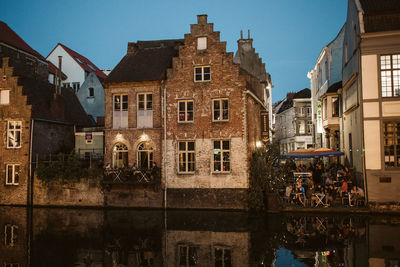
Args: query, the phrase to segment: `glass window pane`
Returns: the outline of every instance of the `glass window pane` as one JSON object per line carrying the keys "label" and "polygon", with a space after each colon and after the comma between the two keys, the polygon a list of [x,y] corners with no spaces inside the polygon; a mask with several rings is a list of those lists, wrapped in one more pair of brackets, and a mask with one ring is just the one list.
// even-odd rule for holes
{"label": "glass window pane", "polygon": [[115,95],[114,98],[114,110],[120,110],[121,104],[121,100],[119,95]]}
{"label": "glass window pane", "polygon": [[187,121],[193,121],[193,112],[188,112],[187,115]]}
{"label": "glass window pane", "polygon": [[20,167],[19,165],[15,165],[14,168],[14,183],[17,184],[19,183],[19,171]]}
{"label": "glass window pane", "polygon": [[179,142],[179,150],[181,151],[185,151],[186,149],[186,142]]}
{"label": "glass window pane", "polygon": [[223,267],[223,263],[221,262],[223,262],[222,257],[223,256],[222,249],[218,248],[215,248],[214,252],[215,256],[215,267]]}
{"label": "glass window pane", "polygon": [[147,94],[147,98],[146,102],[147,100],[146,109],[148,110],[152,110],[152,94]]}
{"label": "glass window pane", "polygon": [[13,171],[12,165],[7,165],[7,183],[10,184],[12,183]]}
{"label": "glass window pane", "polygon": [[220,108],[220,101],[219,100],[215,100],[213,101],[214,105],[214,110],[219,110]]}
{"label": "glass window pane", "polygon": [[225,150],[229,150],[230,148],[230,141],[223,141],[223,149]]}
{"label": "glass window pane", "polygon": [[180,266],[186,266],[186,248],[188,247],[181,246],[179,247],[180,263],[179,261]]}
{"label": "glass window pane", "polygon": [[231,264],[231,251],[229,249],[225,249],[224,252],[224,267],[229,267],[233,266]]}
{"label": "glass window pane", "polygon": [[187,110],[189,111],[193,111],[193,101],[188,101],[187,104]]}
{"label": "glass window pane", "polygon": [[221,141],[214,141],[214,149],[217,150],[221,149],[220,142]]}
{"label": "glass window pane", "polygon": [[180,113],[182,110],[184,113],[185,109],[185,102],[181,101],[183,102],[179,102],[179,109]]}
{"label": "glass window pane", "polygon": [[188,142],[188,150],[190,151],[194,151],[195,149],[195,143],[193,142]]}

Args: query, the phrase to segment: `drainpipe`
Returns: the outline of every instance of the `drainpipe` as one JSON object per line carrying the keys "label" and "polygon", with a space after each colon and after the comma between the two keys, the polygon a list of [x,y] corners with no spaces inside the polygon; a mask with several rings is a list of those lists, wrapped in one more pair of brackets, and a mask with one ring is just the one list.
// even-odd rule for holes
{"label": "drainpipe", "polygon": [[31,124],[30,139],[29,158],[29,166],[28,183],[28,189],[27,202],[28,206],[33,205],[33,185],[32,166],[32,155],[33,139],[34,123],[34,119],[31,119]]}
{"label": "drainpipe", "polygon": [[163,91],[164,97],[163,101],[164,119],[164,150],[163,154],[164,160],[163,164],[164,168],[165,189],[164,192],[164,209],[168,208],[167,207],[167,190],[168,186],[167,177],[167,169],[166,171],[167,163],[166,153],[167,147],[167,123],[167,110],[166,103],[167,105],[166,98],[167,94],[166,92],[166,88],[164,85],[164,93]]}

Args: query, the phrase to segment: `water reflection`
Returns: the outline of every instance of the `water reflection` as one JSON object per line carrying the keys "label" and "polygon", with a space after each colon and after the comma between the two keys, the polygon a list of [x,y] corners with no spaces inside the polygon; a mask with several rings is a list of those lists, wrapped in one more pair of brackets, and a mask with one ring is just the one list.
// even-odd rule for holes
{"label": "water reflection", "polygon": [[106,267],[137,266],[238,266],[400,266],[400,217],[366,216],[322,215],[317,216],[286,214],[268,215],[262,218],[249,218],[247,214],[239,212],[187,211],[137,210],[50,209],[40,208],[31,210],[21,207],[0,207],[0,266],[11,267],[36,266],[102,266]]}

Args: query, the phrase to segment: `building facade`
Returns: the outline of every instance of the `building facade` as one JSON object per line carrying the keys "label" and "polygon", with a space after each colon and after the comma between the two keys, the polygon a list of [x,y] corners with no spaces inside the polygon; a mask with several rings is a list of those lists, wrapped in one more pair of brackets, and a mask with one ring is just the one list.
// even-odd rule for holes
{"label": "building facade", "polygon": [[312,119],[311,96],[311,90],[306,88],[296,93],[288,93],[286,98],[279,103],[275,108],[275,135],[274,140],[279,142],[281,153],[284,154],[299,149],[306,149],[313,146],[312,137]]}
{"label": "building facade", "polygon": [[[168,200],[165,204],[170,207],[228,208],[226,209],[246,208],[246,194],[248,186],[248,172],[250,151],[269,139],[267,99],[267,85],[271,86],[270,77],[265,71],[265,67],[252,47],[252,40],[241,38],[236,59],[238,63],[234,62],[233,53],[226,52],[226,43],[219,40],[219,32],[215,32],[212,23],[207,23],[207,15],[199,15],[197,24],[191,25],[191,32],[181,40],[141,41],[129,44],[127,54],[110,74],[106,82],[106,148],[105,163],[117,167],[136,165],[143,168],[151,168],[153,161],[164,170],[162,184]],[[257,71],[246,69],[247,55],[252,55]]]}
{"label": "building facade", "polygon": [[[0,149],[0,177],[4,182],[0,183],[0,204],[31,204],[32,188],[32,163],[35,159],[62,152],[67,153],[74,149],[74,126],[91,124],[86,115],[72,91],[67,88],[57,88],[48,82],[48,66],[46,61],[41,61],[40,56],[13,31],[8,27],[0,26],[2,31],[0,35],[5,40],[19,40],[15,43],[7,43],[7,49],[2,49],[0,62],[1,66],[0,73],[0,135],[2,139]],[[26,58],[21,57],[23,47]],[[39,61],[30,62],[35,56]],[[67,112],[66,107],[71,108]]]}
{"label": "building facade", "polygon": [[345,28],[343,26],[335,39],[323,48],[318,58],[314,69],[309,72],[308,76],[311,81],[311,87],[313,119],[313,141],[315,149],[323,147],[339,150],[340,148],[340,129],[339,116],[341,116],[340,111],[340,104],[341,100],[337,90],[341,90],[342,80],[342,65],[343,43]]}

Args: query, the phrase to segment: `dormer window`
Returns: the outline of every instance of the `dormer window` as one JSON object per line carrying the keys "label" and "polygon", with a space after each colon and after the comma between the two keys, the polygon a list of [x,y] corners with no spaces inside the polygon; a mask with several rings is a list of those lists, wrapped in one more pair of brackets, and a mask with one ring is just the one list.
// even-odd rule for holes
{"label": "dormer window", "polygon": [[197,50],[203,50],[207,49],[207,37],[201,37],[197,38]]}

